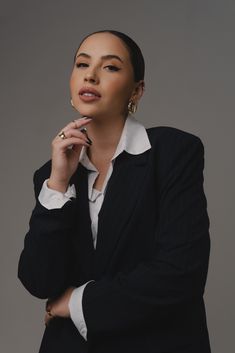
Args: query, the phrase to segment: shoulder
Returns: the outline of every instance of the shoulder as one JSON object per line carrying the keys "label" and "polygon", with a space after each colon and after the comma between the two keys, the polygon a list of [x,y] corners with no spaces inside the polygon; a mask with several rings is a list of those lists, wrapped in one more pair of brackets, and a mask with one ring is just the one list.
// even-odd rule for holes
{"label": "shoulder", "polygon": [[173,127],[169,126],[159,126],[155,127],[151,127],[146,129],[148,136],[150,141],[153,145],[157,143],[159,145],[163,144],[167,144],[174,145],[174,144],[195,143],[201,144],[203,145],[202,141],[200,137],[190,132]]}
{"label": "shoulder", "polygon": [[50,177],[49,176],[51,172],[51,161],[52,163],[51,159],[50,159],[40,166],[39,167],[35,172],[36,176],[40,176],[44,178]]}
{"label": "shoulder", "polygon": [[171,169],[177,166],[178,167],[182,166],[183,167],[188,164],[195,160],[199,161],[200,165],[203,165],[204,161],[204,146],[202,141],[200,137],[194,134],[174,127],[166,126],[159,126],[157,127],[153,127],[146,129],[151,145],[151,156],[154,161],[160,166],[164,169]]}
{"label": "shoulder", "polygon": [[41,189],[42,185],[45,180],[49,178],[51,171],[51,159],[47,161],[42,165],[34,172],[33,179],[35,191],[36,194],[38,194]]}
{"label": "shoulder", "polygon": [[198,148],[204,152],[204,145],[200,137],[190,132],[173,127],[169,126],[158,126],[156,127],[151,127],[146,129],[151,145],[153,150],[158,150],[158,152],[163,151],[165,155],[180,152],[185,149],[190,148]]}

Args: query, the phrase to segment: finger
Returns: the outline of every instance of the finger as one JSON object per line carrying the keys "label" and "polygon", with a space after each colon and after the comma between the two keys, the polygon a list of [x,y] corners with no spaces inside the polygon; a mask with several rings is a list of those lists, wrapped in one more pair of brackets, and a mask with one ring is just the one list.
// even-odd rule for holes
{"label": "finger", "polygon": [[87,119],[83,118],[78,118],[80,119],[77,119],[71,122],[64,127],[61,131],[67,131],[72,128],[78,129],[81,128],[86,125],[90,123],[92,120],[91,118]]}
{"label": "finger", "polygon": [[92,118],[84,117],[79,119],[73,120],[72,124],[73,123],[75,124],[75,128],[77,129],[87,125],[88,124],[92,121]]}
{"label": "finger", "polygon": [[[69,130],[65,131],[63,131],[65,135],[65,138],[76,137],[83,139],[85,142],[87,139],[87,137],[85,131],[84,132],[74,128],[70,128]],[[58,139],[58,138],[63,140],[58,134],[57,136],[57,141]]]}
{"label": "finger", "polygon": [[[71,129],[66,132],[66,134],[64,131],[64,135],[65,137],[63,138],[60,136],[58,134],[52,142],[52,146],[59,144],[60,147],[67,147],[71,146],[70,143],[72,141],[67,139],[74,137],[82,140],[85,144],[85,146],[89,146],[93,143],[92,142],[87,135],[86,132],[82,132],[79,130],[75,129]],[[77,142],[79,143],[79,139]],[[63,141],[64,143],[61,142]]]}
{"label": "finger", "polygon": [[57,147],[55,148],[59,149],[58,148],[63,150],[67,148],[71,145],[77,145],[90,147],[90,143],[85,139],[77,137],[71,137],[69,138],[58,140],[53,141],[52,145]]}
{"label": "finger", "polygon": [[67,131],[65,135],[65,138],[61,138],[61,137],[57,135],[57,137],[53,140],[52,145],[58,147],[58,146],[61,148],[69,147],[71,144],[72,143],[71,138],[77,138],[77,142],[76,145],[81,144],[79,141],[83,142],[83,145],[88,146],[90,146],[92,143],[90,139],[88,138],[86,134],[81,132],[81,131],[75,129],[71,129]]}

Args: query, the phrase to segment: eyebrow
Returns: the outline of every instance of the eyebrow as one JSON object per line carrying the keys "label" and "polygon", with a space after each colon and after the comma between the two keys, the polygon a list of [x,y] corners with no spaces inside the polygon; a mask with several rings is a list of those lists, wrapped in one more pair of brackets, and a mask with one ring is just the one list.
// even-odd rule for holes
{"label": "eyebrow", "polygon": [[[112,54],[106,54],[108,55],[101,56],[102,61],[103,60],[114,59],[114,58],[118,60],[123,63],[123,61],[118,55]],[[80,57],[81,56],[88,58],[91,58],[91,56],[86,53],[81,53],[77,55],[76,58]]]}

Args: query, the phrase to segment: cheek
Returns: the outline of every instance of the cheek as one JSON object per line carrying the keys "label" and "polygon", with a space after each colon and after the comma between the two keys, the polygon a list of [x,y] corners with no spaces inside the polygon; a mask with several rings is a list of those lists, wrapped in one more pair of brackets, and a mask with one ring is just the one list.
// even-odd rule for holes
{"label": "cheek", "polygon": [[120,98],[122,100],[128,100],[128,99],[131,94],[132,89],[129,81],[125,80],[120,80],[122,81],[111,82],[110,85],[109,91],[111,94],[116,96],[116,98]]}
{"label": "cheek", "polygon": [[74,70],[73,70],[70,77],[70,84],[71,86],[75,86],[78,81],[79,81],[79,76],[78,72],[77,72]]}
{"label": "cheek", "polygon": [[77,91],[78,81],[77,77],[75,75],[71,75],[71,77],[69,83],[71,93],[73,93]]}
{"label": "cheek", "polygon": [[74,85],[74,80],[73,75],[71,75],[69,83],[70,89],[72,89]]}
{"label": "cheek", "polygon": [[76,76],[76,75],[73,71],[70,77],[70,82],[71,84],[74,83]]}

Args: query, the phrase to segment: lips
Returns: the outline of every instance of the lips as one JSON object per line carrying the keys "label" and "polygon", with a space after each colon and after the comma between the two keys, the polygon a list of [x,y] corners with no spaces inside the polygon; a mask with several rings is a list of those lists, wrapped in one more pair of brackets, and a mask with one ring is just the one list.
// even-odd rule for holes
{"label": "lips", "polygon": [[93,88],[88,87],[84,87],[79,91],[79,95],[85,97],[101,97],[101,96],[99,92]]}

